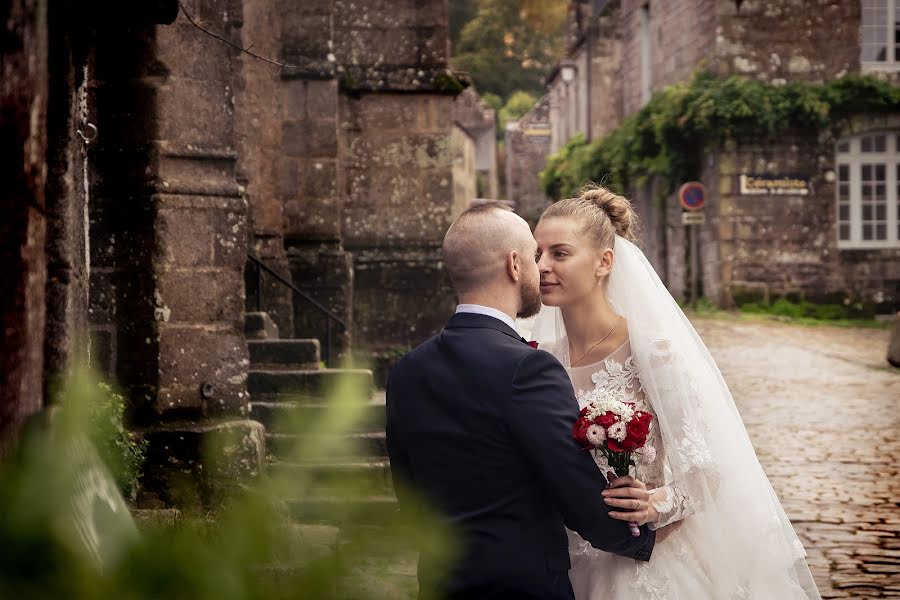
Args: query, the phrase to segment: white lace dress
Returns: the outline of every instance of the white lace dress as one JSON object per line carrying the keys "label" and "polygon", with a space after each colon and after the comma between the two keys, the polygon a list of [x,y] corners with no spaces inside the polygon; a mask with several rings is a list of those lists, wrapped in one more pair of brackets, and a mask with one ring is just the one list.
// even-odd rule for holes
{"label": "white lace dress", "polygon": [[[690,530],[679,528],[679,522],[694,512],[688,492],[676,483],[665,484],[665,449],[656,430],[652,426],[647,443],[656,449],[657,457],[653,465],[637,466],[636,477],[650,488],[658,488],[660,492],[655,506],[661,515],[657,525],[657,542],[650,562],[641,562],[596,550],[576,533],[569,530],[569,548],[572,565],[570,577],[577,600],[682,599],[697,600],[710,597],[710,577],[713,573],[713,565],[702,564],[691,552],[692,543]],[[580,406],[585,404],[583,397],[586,391],[599,388],[620,391],[641,410],[655,414],[644,393],[631,351],[630,345],[628,340],[605,359],[597,363],[568,369]],[[603,473],[611,471],[604,456],[600,455],[595,459]]]}

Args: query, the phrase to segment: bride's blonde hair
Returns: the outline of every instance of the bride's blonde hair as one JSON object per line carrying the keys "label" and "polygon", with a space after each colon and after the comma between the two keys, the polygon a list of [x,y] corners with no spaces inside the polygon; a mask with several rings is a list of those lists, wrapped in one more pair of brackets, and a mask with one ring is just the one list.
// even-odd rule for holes
{"label": "bride's blonde hair", "polygon": [[613,247],[615,234],[631,241],[636,241],[638,219],[629,200],[599,185],[589,184],[582,189],[578,197],[561,200],[550,206],[542,215],[540,220],[556,217],[572,217],[584,225],[584,232],[589,234],[599,248]]}

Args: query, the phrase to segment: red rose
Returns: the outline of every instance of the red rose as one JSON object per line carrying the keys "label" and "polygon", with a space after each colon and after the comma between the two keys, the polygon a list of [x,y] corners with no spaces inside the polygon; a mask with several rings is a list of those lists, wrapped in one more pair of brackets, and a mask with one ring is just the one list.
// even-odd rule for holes
{"label": "red rose", "polygon": [[649,432],[649,427],[650,419],[643,417],[648,413],[637,413],[627,424],[627,438],[638,442],[642,445],[644,443]]}
{"label": "red rose", "polygon": [[617,422],[617,419],[615,414],[611,412],[607,412],[595,418],[594,422],[599,425],[607,429]]}
{"label": "red rose", "polygon": [[591,424],[587,419],[578,419],[573,426],[573,436],[577,442],[583,446],[591,447],[587,440],[586,433]]}
{"label": "red rose", "polygon": [[607,438],[607,445],[609,449],[614,452],[631,452],[630,446],[627,439],[621,442],[618,441],[612,438]]}
{"label": "red rose", "polygon": [[538,343],[537,341],[528,341],[527,344],[532,347],[532,348],[537,349],[539,344]]}

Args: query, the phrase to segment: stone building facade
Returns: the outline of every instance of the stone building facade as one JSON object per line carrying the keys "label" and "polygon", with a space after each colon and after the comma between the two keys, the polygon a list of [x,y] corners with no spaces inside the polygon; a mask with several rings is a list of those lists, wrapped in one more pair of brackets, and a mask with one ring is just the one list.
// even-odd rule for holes
{"label": "stone building facade", "polygon": [[[449,223],[477,195],[478,141],[485,131],[478,119],[457,117],[461,111],[455,99],[464,86],[448,68],[447,4],[441,1],[387,0],[356,2],[348,0],[314,0],[301,3],[273,0],[244,1],[244,43],[260,41],[264,50],[289,64],[273,78],[266,69],[248,68],[250,58],[243,57],[245,85],[239,90],[238,135],[249,200],[250,251],[339,316],[348,326],[336,343],[344,349],[351,341],[358,355],[411,346],[436,330],[453,307],[453,297],[440,265],[439,245]],[[302,299],[291,302],[290,291],[264,276],[261,309],[271,314],[283,333],[325,339],[327,320]],[[247,265],[248,306],[256,305],[253,265]]]}
{"label": "stone building facade", "polygon": [[473,87],[469,87],[457,96],[454,103],[455,121],[473,141],[475,149],[475,167],[477,174],[475,197],[489,199],[499,199],[499,181],[496,138],[497,134],[497,112],[485,103]]}
{"label": "stone building facade", "polygon": [[507,198],[513,203],[517,212],[533,226],[550,202],[542,190],[538,174],[544,167],[547,158],[551,152],[552,132],[550,117],[550,102],[548,97],[544,95],[520,120],[508,122],[505,130],[506,164],[506,182]]}
{"label": "stone building facade", "polygon": [[[829,303],[860,304],[880,312],[896,311],[900,302],[900,202],[897,189],[900,111],[878,115],[858,114],[830,132],[794,132],[775,139],[731,139],[722,147],[711,144],[701,149],[704,167],[701,179],[706,189],[706,224],[698,226],[700,293],[725,306],[761,296],[773,299],[784,295]],[[804,3],[715,0],[595,0],[570,3],[570,44],[567,57],[548,78],[552,149],[558,149],[577,132],[596,140],[641,108],[653,93],[668,85],[687,81],[700,69],[722,76],[739,75],[776,85],[798,81],[821,83],[854,73],[872,73],[897,84],[900,65],[880,37],[891,40],[887,24],[893,22],[892,8],[857,0],[820,0]],[[645,224],[645,250],[675,296],[683,299],[689,292],[688,238],[676,196],[660,204],[655,182],[629,192]],[[776,187],[786,174],[798,187],[793,191]],[[776,183],[748,190],[747,181]]]}
{"label": "stone building facade", "polygon": [[[1,164],[11,193],[3,195],[2,256],[10,278],[0,300],[4,326],[0,356],[0,451],[12,445],[25,421],[51,403],[50,385],[83,356],[127,392],[130,422],[151,442],[148,479],[158,491],[189,472],[202,490],[224,469],[229,477],[256,473],[263,463],[263,428],[248,417],[248,348],[244,332],[245,309],[261,308],[279,324],[283,337],[326,337],[320,313],[267,274],[260,289],[251,255],[341,317],[349,327],[337,339],[338,348],[405,348],[432,334],[452,311],[454,297],[440,262],[439,245],[449,223],[476,196],[477,140],[455,117],[455,98],[465,86],[448,68],[447,6],[444,0],[307,0],[149,1],[137,7],[105,2],[22,0],[12,4],[0,57],[4,156],[16,157]],[[227,435],[229,456],[204,465],[200,450],[209,437]]]}

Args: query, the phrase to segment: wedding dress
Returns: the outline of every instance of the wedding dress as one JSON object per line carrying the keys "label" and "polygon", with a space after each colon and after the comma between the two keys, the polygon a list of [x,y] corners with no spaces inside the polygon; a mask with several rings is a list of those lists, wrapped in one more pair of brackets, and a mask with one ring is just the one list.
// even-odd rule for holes
{"label": "wedding dress", "polygon": [[[700,600],[804,600],[820,598],[805,559],[806,554],[759,463],[729,391],[707,349],[637,246],[617,236],[614,244],[615,259],[606,296],[615,310],[627,320],[630,339],[600,362],[580,367],[570,367],[567,338],[559,309],[544,307],[536,320],[531,335],[567,368],[582,406],[584,393],[597,388],[615,391],[654,417],[647,443],[657,450],[653,463],[636,467],[635,476],[653,489],[663,490],[654,506],[661,516],[651,527],[657,529],[657,542],[650,562],[640,562],[598,551],[574,532],[569,532],[572,566],[570,577],[577,600]],[[604,457],[598,453],[598,469],[609,471]]]}

